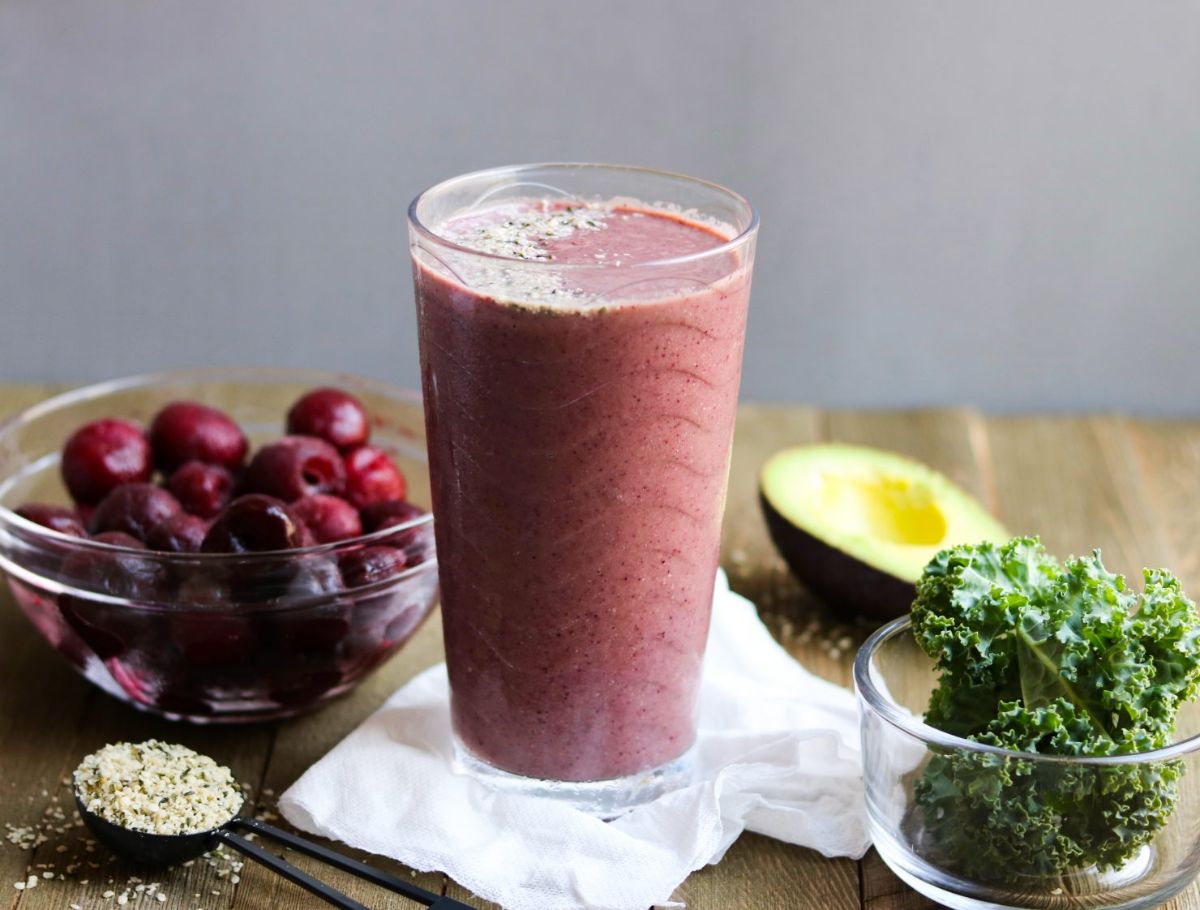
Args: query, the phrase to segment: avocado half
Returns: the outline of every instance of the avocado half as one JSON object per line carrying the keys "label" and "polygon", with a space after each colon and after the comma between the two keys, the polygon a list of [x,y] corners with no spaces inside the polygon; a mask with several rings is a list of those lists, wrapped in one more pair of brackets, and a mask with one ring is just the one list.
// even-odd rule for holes
{"label": "avocado half", "polygon": [[760,500],[772,539],[796,577],[814,593],[839,610],[882,620],[908,613],[915,595],[915,585],[929,561],[938,551],[957,544],[1008,540],[1008,534],[980,503],[933,468],[896,454],[871,448],[841,444],[824,444],[787,448],[770,458],[760,476]]}

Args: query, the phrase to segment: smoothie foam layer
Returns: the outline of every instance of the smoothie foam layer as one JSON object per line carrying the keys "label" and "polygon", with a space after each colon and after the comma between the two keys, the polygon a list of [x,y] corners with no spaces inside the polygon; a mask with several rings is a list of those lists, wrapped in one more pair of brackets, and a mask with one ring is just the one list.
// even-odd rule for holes
{"label": "smoothie foam layer", "polygon": [[715,281],[730,270],[729,262],[719,256],[681,264],[677,270],[659,269],[651,279],[642,274],[647,266],[663,261],[703,255],[729,242],[732,232],[724,226],[702,223],[695,214],[658,209],[628,200],[601,202],[516,200],[459,214],[439,224],[434,232],[453,243],[489,257],[446,257],[433,265],[471,289],[488,294],[499,301],[515,305],[578,308],[655,298],[698,283]]}
{"label": "smoothie foam layer", "polygon": [[[742,251],[720,251],[727,238],[671,213],[614,207],[585,216],[605,226],[556,224],[554,236],[512,238],[542,257],[533,265],[483,257],[453,259],[450,276],[442,249],[432,266],[418,254],[414,267],[445,635],[455,733],[473,754],[497,768],[535,778],[582,781],[616,778],[651,769],[677,758],[693,742],[696,693],[708,627],[742,354],[751,273]],[[477,278],[514,270],[520,274],[497,291]],[[663,267],[638,265],[706,251],[715,254]],[[611,257],[623,264],[595,267]]]}

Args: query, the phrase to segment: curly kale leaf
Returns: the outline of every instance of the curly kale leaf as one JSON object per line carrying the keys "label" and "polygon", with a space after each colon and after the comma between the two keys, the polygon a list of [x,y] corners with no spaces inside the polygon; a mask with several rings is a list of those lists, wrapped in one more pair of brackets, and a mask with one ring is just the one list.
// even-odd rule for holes
{"label": "curly kale leaf", "polygon": [[[1012,751],[1057,755],[1096,756],[1133,754],[1169,744],[1180,704],[1195,695],[1200,681],[1200,618],[1169,572],[1147,570],[1141,595],[1128,590],[1123,577],[1106,571],[1098,553],[1058,564],[1034,538],[1017,538],[1004,545],[961,546],[938,554],[924,572],[913,609],[913,629],[920,647],[934,660],[940,675],[925,722],[955,735]],[[1125,861],[1160,830],[1174,809],[1181,766],[1171,762],[1098,766],[1050,764],[1007,756],[959,751],[934,755],[914,789],[926,835],[970,876],[1056,875],[1083,865],[1115,866]]]}

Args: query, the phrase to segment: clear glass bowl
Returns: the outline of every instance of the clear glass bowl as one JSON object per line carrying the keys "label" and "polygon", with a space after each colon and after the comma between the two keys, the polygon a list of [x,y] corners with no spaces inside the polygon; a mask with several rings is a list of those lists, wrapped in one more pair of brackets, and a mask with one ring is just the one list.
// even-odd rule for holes
{"label": "clear glass bowl", "polygon": [[[920,893],[945,906],[956,908],[1136,908],[1157,906],[1184,889],[1196,874],[1200,857],[1200,709],[1195,701],[1180,709],[1174,745],[1152,752],[1116,757],[1068,757],[1013,752],[967,741],[925,725],[921,719],[938,678],[932,661],[917,647],[908,616],[882,627],[864,644],[855,661],[854,676],[859,703],[868,824],[877,851],[896,875]],[[1070,845],[1087,842],[1089,857],[1107,856],[1110,862],[1073,861]],[[1116,825],[1114,817],[1143,819],[1133,824]]]}
{"label": "clear glass bowl", "polygon": [[[83,423],[105,416],[148,422],[157,410],[174,399],[198,400],[231,414],[255,446],[283,436],[286,409],[308,389],[333,385],[358,395],[373,419],[372,441],[389,452],[408,479],[410,501],[428,509],[429,488],[420,397],[383,384],[344,375],[312,371],[257,369],[213,369],[170,372],[122,379],[83,388],[42,402],[0,425],[0,563],[17,603],[49,643],[88,679],[113,696],[155,714],[202,723],[272,719],[304,711],[351,689],[370,671],[403,646],[433,609],[437,598],[437,576],[431,515],[339,543],[274,553],[179,555],[128,549],[65,535],[28,521],[11,510],[27,502],[70,504],[59,475],[60,449],[69,435]],[[405,552],[405,565],[398,573],[348,587],[338,568],[368,546],[392,546]]]}

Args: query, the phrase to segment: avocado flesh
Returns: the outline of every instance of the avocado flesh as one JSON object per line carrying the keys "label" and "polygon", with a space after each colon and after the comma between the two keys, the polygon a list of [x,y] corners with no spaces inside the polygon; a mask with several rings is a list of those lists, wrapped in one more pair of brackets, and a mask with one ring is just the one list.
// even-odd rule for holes
{"label": "avocado flesh", "polygon": [[932,557],[942,549],[961,543],[1008,540],[1009,534],[974,498],[930,467],[894,453],[839,443],[788,448],[774,455],[763,468],[760,480],[760,498],[770,533],[780,553],[801,582],[827,602],[843,611],[884,619],[908,612],[915,593],[915,583]]}

